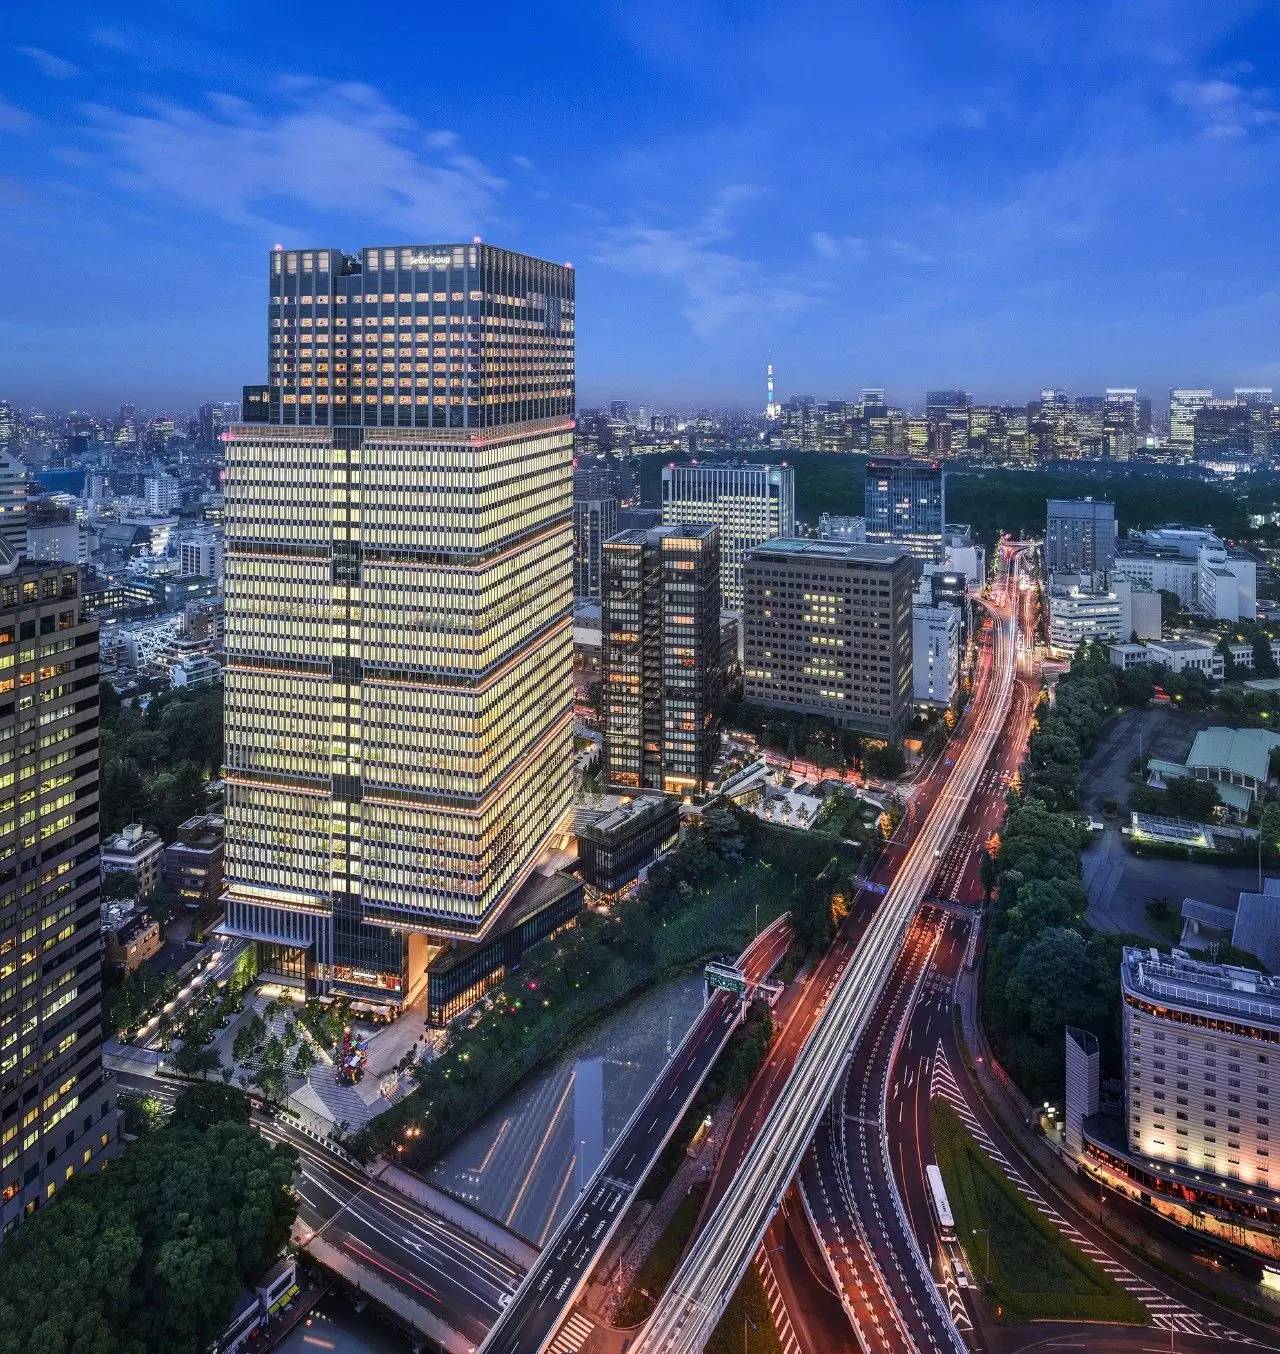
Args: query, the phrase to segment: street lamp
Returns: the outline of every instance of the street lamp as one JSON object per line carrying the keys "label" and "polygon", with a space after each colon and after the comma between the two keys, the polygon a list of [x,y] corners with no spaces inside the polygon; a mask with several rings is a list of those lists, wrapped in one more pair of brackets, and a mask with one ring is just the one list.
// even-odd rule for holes
{"label": "street lamp", "polygon": [[989,1268],[990,1252],[990,1237],[988,1229],[980,1228],[974,1228],[972,1233],[976,1236],[980,1234],[984,1237],[984,1251],[985,1249],[983,1276],[984,1278],[984,1284],[989,1284],[990,1280]]}

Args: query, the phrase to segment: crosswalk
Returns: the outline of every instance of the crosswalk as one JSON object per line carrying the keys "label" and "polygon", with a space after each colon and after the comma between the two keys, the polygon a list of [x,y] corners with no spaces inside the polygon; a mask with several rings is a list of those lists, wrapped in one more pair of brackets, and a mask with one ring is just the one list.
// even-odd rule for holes
{"label": "crosswalk", "polygon": [[755,1262],[783,1354],[801,1354],[801,1347],[791,1322],[771,1264],[762,1246],[756,1253]]}
{"label": "crosswalk", "polygon": [[1246,1344],[1257,1344],[1254,1340],[1190,1309],[1182,1302],[1139,1277],[1096,1245],[1072,1224],[1034,1188],[997,1146],[973,1114],[951,1070],[942,1044],[939,1040],[930,1077],[930,1094],[949,1103],[986,1154],[1001,1167],[1002,1171],[1024,1197],[1119,1285],[1147,1308],[1156,1327],[1185,1334]]}
{"label": "crosswalk", "polygon": [[592,1321],[580,1312],[574,1310],[567,1318],[547,1348],[549,1354],[576,1354],[584,1345],[594,1329]]}

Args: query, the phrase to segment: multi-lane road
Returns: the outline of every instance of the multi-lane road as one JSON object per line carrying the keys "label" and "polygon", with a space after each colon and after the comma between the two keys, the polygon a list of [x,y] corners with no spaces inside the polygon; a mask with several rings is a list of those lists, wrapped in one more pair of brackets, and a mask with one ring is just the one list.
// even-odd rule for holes
{"label": "multi-lane road", "polygon": [[[256,1117],[255,1124],[267,1139],[285,1144],[297,1152],[300,1164],[296,1184],[303,1244],[317,1236],[344,1253],[352,1263],[375,1273],[383,1282],[477,1345],[521,1280],[523,1267],[467,1232],[378,1181],[282,1121]],[[120,1071],[116,1076],[122,1089],[156,1097],[170,1104],[183,1087],[158,1078]]]}
{"label": "multi-lane road", "polygon": [[[968,730],[934,802],[905,851],[890,886],[852,954],[843,962],[821,963],[804,986],[816,1013],[812,1026],[759,1125],[744,1160],[698,1232],[634,1348],[649,1353],[697,1350],[705,1343],[779,1205],[822,1116],[850,1050],[868,1022],[936,866],[950,842],[1005,722],[1014,686],[1018,637],[1011,610],[994,621],[992,666],[973,699],[967,720]],[[1021,557],[1014,560],[1010,585],[1016,590]]]}

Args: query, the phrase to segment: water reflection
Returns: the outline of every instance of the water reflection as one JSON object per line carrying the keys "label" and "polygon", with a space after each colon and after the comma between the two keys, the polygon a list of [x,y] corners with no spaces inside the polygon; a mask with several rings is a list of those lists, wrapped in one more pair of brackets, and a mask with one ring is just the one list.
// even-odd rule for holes
{"label": "water reflection", "polygon": [[653,989],[589,1031],[562,1056],[463,1136],[432,1170],[432,1181],[499,1220],[536,1244],[541,1244],[576,1196],[584,1175],[589,1176],[603,1151],[611,1145],[667,1060],[668,1039],[674,1048],[691,1025],[702,1005],[702,975],[689,975]]}

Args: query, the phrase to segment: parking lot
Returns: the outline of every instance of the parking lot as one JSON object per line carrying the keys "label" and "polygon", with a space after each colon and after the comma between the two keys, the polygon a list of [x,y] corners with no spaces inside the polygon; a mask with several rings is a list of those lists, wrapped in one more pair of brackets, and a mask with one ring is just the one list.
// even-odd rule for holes
{"label": "parking lot", "polygon": [[[1163,939],[1148,923],[1144,911],[1151,898],[1165,897],[1176,915],[1187,896],[1220,906],[1234,906],[1241,890],[1256,887],[1255,868],[1135,856],[1118,829],[1128,822],[1127,803],[1131,785],[1128,777],[1129,765],[1137,756],[1183,760],[1197,732],[1221,720],[1210,713],[1188,712],[1165,705],[1154,705],[1142,710],[1126,712],[1109,725],[1085,766],[1082,777],[1082,801],[1087,812],[1107,823],[1106,831],[1096,834],[1083,859],[1084,880],[1089,896],[1087,920],[1100,930],[1140,935],[1156,942]],[[1120,810],[1104,816],[1102,805],[1113,800]]]}

